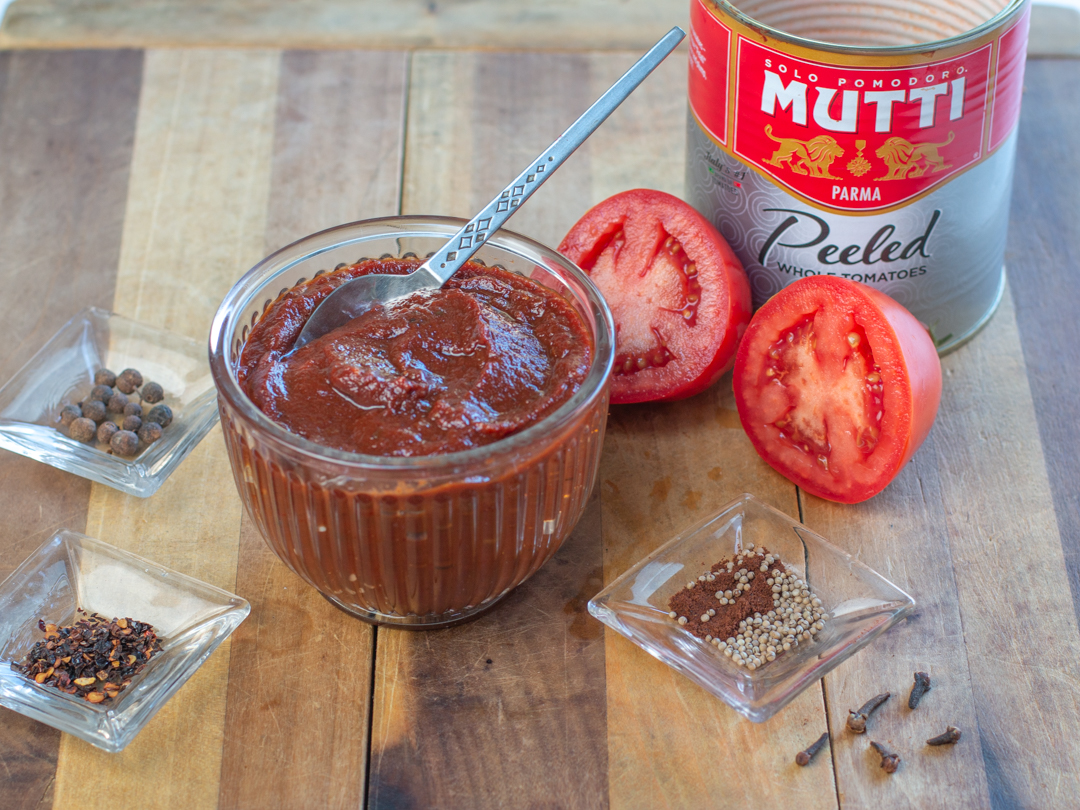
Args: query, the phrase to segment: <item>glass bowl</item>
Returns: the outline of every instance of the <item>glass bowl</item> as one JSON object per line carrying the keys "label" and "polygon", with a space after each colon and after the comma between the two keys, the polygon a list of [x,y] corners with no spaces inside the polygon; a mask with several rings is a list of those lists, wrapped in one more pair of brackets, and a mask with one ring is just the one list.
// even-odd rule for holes
{"label": "glass bowl", "polygon": [[[81,312],[64,325],[0,390],[0,447],[139,497],[151,496],[207,433],[218,419],[212,381],[203,351],[197,341],[91,307]],[[164,403],[174,411],[174,419],[160,439],[130,459],[112,454],[92,444],[75,441],[58,430],[60,406],[81,401],[91,391],[95,370],[105,367],[117,373],[126,368],[140,369],[146,380],[160,383],[165,391]]]}
{"label": "glass bowl", "polygon": [[[122,750],[250,612],[250,606],[244,599],[86,536],[62,529],[23,562],[0,586],[0,704],[113,753]],[[12,661],[20,661],[43,635],[38,626],[39,618],[62,627],[78,621],[77,608],[100,614],[107,619],[128,617],[153,625],[164,647],[114,700],[97,705],[38,683],[11,668]]]}
{"label": "glass bowl", "polygon": [[426,255],[437,249],[465,223],[462,219],[402,217],[357,222],[309,236],[268,257],[243,277],[226,296],[214,319],[210,337],[210,361],[234,478],[244,505],[272,549],[290,568],[339,608],[369,622],[404,627],[437,627],[460,621],[489,607],[532,574],[557,551],[583,513],[597,475],[607,410],[614,344],[611,314],[599,293],[583,272],[556,252],[512,232],[500,231],[485,243],[474,259],[518,273],[559,292],[577,309],[594,342],[594,360],[582,386],[567,402],[532,426],[486,446],[448,454],[407,458],[361,455],[320,446],[282,428],[256,408],[236,382],[236,365],[250,329],[279,295],[322,272],[366,257]]}
{"label": "glass bowl", "polygon": [[[746,493],[713,515],[690,527],[623,574],[589,602],[589,612],[612,629],[683,674],[754,722],[766,721],[804,690],[913,610],[916,602],[898,587],[800,523]],[[821,600],[829,618],[820,633],[753,671],[740,667],[715,646],[685,630],[669,617],[669,599],[688,582],[749,545],[764,546],[800,577]]]}

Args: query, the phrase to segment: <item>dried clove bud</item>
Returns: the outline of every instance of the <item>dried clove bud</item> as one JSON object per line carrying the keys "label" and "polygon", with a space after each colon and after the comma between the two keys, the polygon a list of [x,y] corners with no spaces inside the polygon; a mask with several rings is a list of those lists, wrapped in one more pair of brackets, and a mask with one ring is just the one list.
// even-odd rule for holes
{"label": "dried clove bud", "polygon": [[892,774],[898,769],[901,759],[899,755],[888,750],[885,746],[880,743],[872,741],[870,744],[881,756],[881,768],[887,773]]}
{"label": "dried clove bud", "polygon": [[868,701],[859,709],[850,711],[847,723],[848,729],[855,733],[865,733],[866,729],[866,724],[869,716],[891,697],[891,693],[887,692],[876,696]]}
{"label": "dried clove bud", "polygon": [[944,733],[926,741],[926,745],[937,746],[957,743],[961,737],[961,731],[957,728],[949,725]]}
{"label": "dried clove bud", "polygon": [[914,672],[914,683],[910,694],[908,703],[909,709],[916,709],[923,696],[931,689],[931,680],[929,674],[925,672]]}
{"label": "dried clove bud", "polygon": [[795,758],[796,764],[800,766],[807,766],[813,758],[829,739],[829,735],[826,731],[812,744],[805,750],[798,753]]}

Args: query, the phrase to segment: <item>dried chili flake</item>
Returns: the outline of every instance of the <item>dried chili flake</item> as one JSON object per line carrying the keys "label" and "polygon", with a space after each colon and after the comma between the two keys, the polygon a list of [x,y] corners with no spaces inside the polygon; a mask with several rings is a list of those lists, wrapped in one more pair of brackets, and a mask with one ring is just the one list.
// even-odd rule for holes
{"label": "dried chili flake", "polygon": [[53,687],[65,693],[79,696],[94,704],[115,698],[147,664],[151,657],[162,650],[161,642],[153,626],[127,617],[108,620],[97,614],[77,608],[80,618],[74,625],[60,627],[39,619],[38,626],[46,637],[35,643],[21,662],[11,662],[12,669],[45,686]]}

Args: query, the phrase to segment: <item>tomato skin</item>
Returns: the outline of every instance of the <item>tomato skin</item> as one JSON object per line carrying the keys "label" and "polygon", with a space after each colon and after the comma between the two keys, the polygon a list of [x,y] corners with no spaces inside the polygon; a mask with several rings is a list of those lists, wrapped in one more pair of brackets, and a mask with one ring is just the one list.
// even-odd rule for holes
{"label": "tomato skin", "polygon": [[[562,241],[558,250],[592,276],[612,309],[616,323],[618,363],[612,379],[611,403],[628,403],[686,398],[706,389],[734,365],[735,352],[752,313],[750,285],[740,262],[721,235],[693,208],[678,198],[656,190],[636,189],[614,195],[586,212]],[[665,279],[647,279],[658,258],[669,259],[664,252],[671,239],[681,248],[680,260],[697,270],[693,277],[679,277],[670,261],[657,273]],[[641,370],[620,371],[620,357],[643,356],[663,358]],[[692,305],[693,315],[684,322],[680,310],[690,299],[674,292],[683,283],[682,294],[700,296]],[[656,336],[654,346],[648,348],[649,330]],[[647,349],[634,349],[633,338]]]}
{"label": "tomato skin", "polygon": [[[929,434],[939,406],[942,383],[941,365],[933,342],[926,329],[898,302],[867,285],[834,276],[813,276],[798,280],[771,298],[753,317],[736,356],[733,386],[740,419],[756,451],[772,467],[812,495],[843,503],[858,503],[875,495],[891,482]],[[880,386],[880,409],[850,407],[853,384],[873,377],[858,378],[865,356],[870,357]],[[847,410],[865,418],[863,425],[880,425],[870,452],[853,449],[852,428],[858,421]],[[801,365],[788,372],[784,366],[791,343],[788,335],[810,336],[800,356]],[[816,426],[815,417],[828,436],[827,451],[810,447],[812,440],[799,445],[803,435],[819,436],[805,426]],[[799,422],[789,415],[796,412],[814,415]],[[861,347],[859,356],[852,346]]]}

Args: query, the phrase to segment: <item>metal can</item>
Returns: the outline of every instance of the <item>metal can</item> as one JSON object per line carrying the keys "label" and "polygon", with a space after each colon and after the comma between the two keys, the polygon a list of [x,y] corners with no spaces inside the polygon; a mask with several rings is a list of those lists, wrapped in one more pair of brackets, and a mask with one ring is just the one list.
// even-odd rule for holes
{"label": "metal can", "polygon": [[745,264],[757,306],[797,278],[818,274],[838,275],[867,283],[899,301],[926,325],[942,354],[970,338],[991,316],[1004,291],[1004,254],[1029,18],[1029,0],[1000,0],[994,9],[982,0],[883,0],[816,2],[801,0],[746,0],[739,10],[724,0],[692,0],[687,167],[687,200],[716,226]]}

